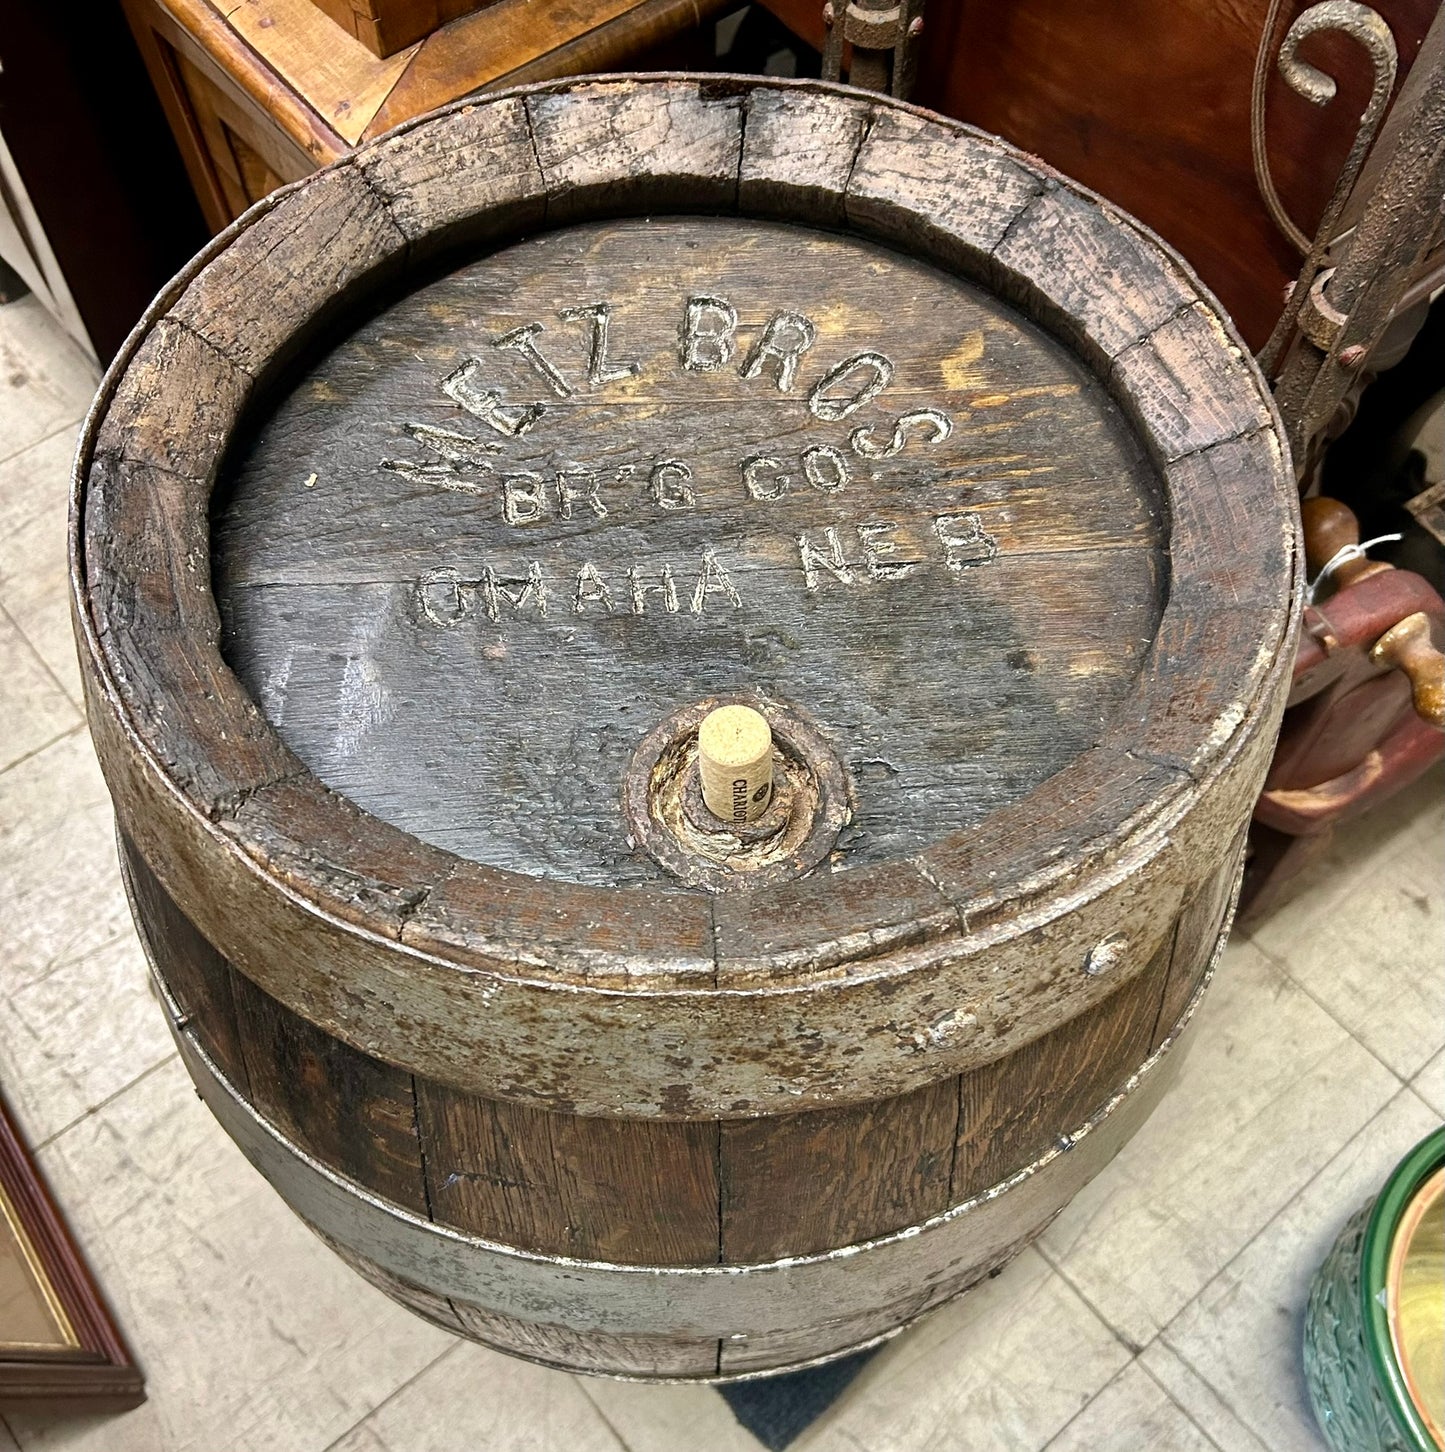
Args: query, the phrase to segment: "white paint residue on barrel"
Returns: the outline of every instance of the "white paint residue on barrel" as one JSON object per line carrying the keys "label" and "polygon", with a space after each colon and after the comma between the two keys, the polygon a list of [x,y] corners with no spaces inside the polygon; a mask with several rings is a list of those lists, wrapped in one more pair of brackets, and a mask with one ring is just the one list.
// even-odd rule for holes
{"label": "white paint residue on barrel", "polygon": [[395,715],[395,706],[371,656],[371,648],[382,627],[381,619],[371,618],[361,622],[353,651],[348,657],[343,671],[337,705],[337,716],[333,751],[336,760],[347,760],[356,755],[369,733]]}
{"label": "white paint residue on barrel", "polygon": [[288,649],[280,666],[267,673],[260,690],[260,704],[265,714],[272,724],[279,727],[283,724],[287,690],[295,654],[294,649]]}

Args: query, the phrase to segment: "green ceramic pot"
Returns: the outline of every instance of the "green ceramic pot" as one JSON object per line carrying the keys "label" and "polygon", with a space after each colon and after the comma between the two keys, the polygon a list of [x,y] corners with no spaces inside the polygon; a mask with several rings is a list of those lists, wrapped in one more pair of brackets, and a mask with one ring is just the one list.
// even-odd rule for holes
{"label": "green ceramic pot", "polygon": [[[1444,1127],[1423,1140],[1396,1167],[1377,1198],[1350,1219],[1313,1280],[1305,1321],[1304,1362],[1307,1387],[1318,1422],[1334,1452],[1445,1452],[1413,1397],[1391,1333],[1390,1300],[1397,1297],[1405,1246],[1393,1256],[1403,1225],[1410,1236],[1419,1223],[1420,1205],[1433,1177],[1445,1166],[1445,1131]],[[1434,1366],[1416,1370],[1433,1376]],[[1434,1300],[1426,1314],[1434,1316]]]}

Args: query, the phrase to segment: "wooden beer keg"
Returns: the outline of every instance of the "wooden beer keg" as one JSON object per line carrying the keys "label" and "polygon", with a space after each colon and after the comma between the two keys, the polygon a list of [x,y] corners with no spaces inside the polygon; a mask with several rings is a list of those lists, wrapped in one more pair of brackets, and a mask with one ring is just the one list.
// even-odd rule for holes
{"label": "wooden beer keg", "polygon": [[[1229,325],[1174,255],[1097,199],[997,141],[878,96],[808,83],[655,76],[576,81],[473,101],[406,128],[252,209],[161,296],[109,373],[79,449],[73,519],[74,598],[93,732],[117,811],[137,920],[188,1067],[217,1118],[299,1214],[368,1279],[448,1329],[561,1368],[653,1378],[717,1379],[809,1364],[884,1337],[1006,1262],[1113,1154],[1157,1102],[1227,926],[1247,822],[1284,704],[1299,606],[1294,491],[1268,394]],[[772,795],[756,821],[719,821],[698,795],[697,727],[718,703],[751,705],[772,730]]]}

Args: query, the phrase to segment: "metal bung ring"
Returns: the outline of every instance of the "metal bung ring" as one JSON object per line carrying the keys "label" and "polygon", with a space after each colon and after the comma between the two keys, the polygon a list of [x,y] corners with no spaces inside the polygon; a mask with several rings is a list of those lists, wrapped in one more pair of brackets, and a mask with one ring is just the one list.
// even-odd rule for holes
{"label": "metal bung ring", "polygon": [[[823,732],[794,708],[755,694],[728,694],[706,698],[669,714],[639,742],[624,778],[622,803],[631,841],[685,885],[720,892],[756,889],[785,882],[815,869],[827,858],[853,811],[847,772]],[[707,715],[724,704],[748,705],[764,716],[773,734],[773,801],[761,817],[752,823],[730,823],[714,817],[703,803],[698,772],[698,727]]]}

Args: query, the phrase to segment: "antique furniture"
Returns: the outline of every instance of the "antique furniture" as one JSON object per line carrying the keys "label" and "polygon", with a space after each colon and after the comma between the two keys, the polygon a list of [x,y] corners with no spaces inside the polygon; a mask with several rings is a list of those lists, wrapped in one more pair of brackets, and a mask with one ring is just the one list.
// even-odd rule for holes
{"label": "antique furniture", "polygon": [[422,40],[447,23],[486,7],[494,0],[312,0],[323,12],[380,58],[385,58]]}
{"label": "antique furniture", "polygon": [[[1009,1259],[1114,1154],[1164,1090],[1228,924],[1248,822],[1288,690],[1299,611],[1294,490],[1263,381],[1193,277],[1139,227],[1001,143],[878,97],[816,85],[676,76],[556,84],[452,107],[271,198],[174,281],[109,379],[78,455],[72,531],[74,598],[93,734],[116,806],[137,917],[187,1065],[220,1121],[299,1213],[362,1273],[438,1324],[552,1365],[649,1377],[723,1379],[811,1363],[884,1337]],[[727,700],[762,712],[775,740],[773,807],[743,828],[713,818],[694,791],[697,723]]]}
{"label": "antique furniture", "polygon": [[[1374,9],[1346,0],[1203,0],[1186,6],[1161,6],[1149,0],[1011,0],[1005,7],[964,0],[916,2],[893,10],[896,24],[914,27],[910,99],[1003,136],[1136,215],[1182,252],[1222,302],[1253,350],[1263,346],[1279,314],[1284,289],[1295,279],[1382,77],[1386,96],[1413,68],[1423,36],[1440,8],[1435,0],[1382,0]],[[821,51],[856,12],[871,10],[865,0],[763,0],[795,33]],[[1284,40],[1298,25],[1288,73],[1276,64]],[[1307,68],[1313,72],[1312,88],[1296,82]]]}
{"label": "antique furniture", "polygon": [[[393,0],[328,0],[323,9],[311,0],[123,0],[124,8],[171,125],[208,223],[215,232],[280,184],[298,179],[406,120],[478,90],[629,66],[673,64],[680,58],[704,61],[711,51],[690,52],[700,25],[722,6],[720,0],[497,0],[480,10],[462,0],[400,4]],[[393,51],[397,34],[385,31],[387,18],[438,21],[439,27]],[[377,33],[391,36],[368,48]],[[344,11],[355,25],[337,23]]]}
{"label": "antique furniture", "polygon": [[4,1103],[0,1099],[0,1408],[83,1413],[129,1410],[144,1401],[144,1380]]}

